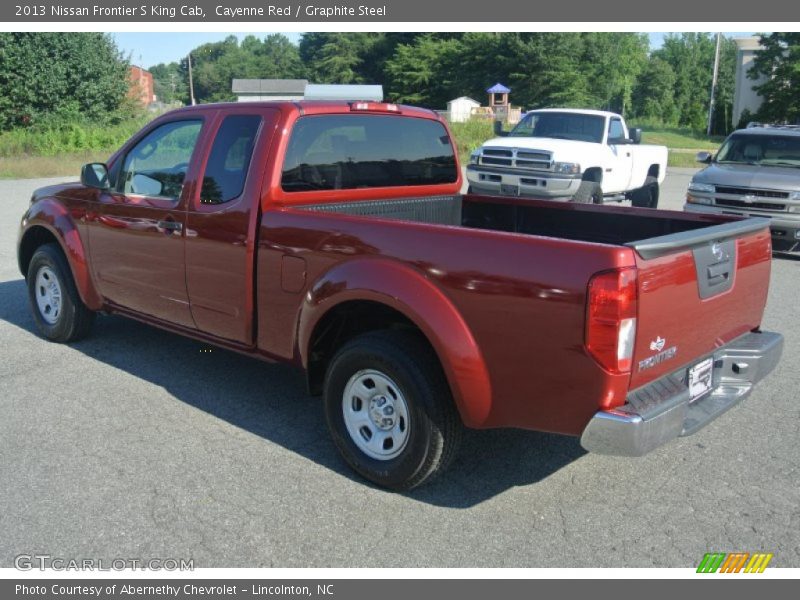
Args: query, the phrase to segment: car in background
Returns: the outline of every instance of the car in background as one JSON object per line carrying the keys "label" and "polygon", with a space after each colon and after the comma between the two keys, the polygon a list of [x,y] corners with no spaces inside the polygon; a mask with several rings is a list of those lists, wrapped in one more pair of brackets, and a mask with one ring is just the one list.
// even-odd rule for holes
{"label": "car in background", "polygon": [[774,250],[789,252],[800,250],[800,126],[754,124],[744,129],[735,131],[725,140],[715,157],[707,152],[698,152],[697,161],[709,165],[694,176],[689,186],[684,211],[697,213],[735,215],[769,218]]}
{"label": "car in background", "polygon": [[498,121],[495,125],[496,138],[490,139],[471,155],[467,171],[470,191],[481,194],[515,196],[596,204],[629,200],[634,207],[657,208],[660,185],[664,181],[668,156],[666,146],[641,145],[641,129],[630,129],[621,115],[612,112],[577,109],[555,108],[529,111],[510,132],[504,132]]}

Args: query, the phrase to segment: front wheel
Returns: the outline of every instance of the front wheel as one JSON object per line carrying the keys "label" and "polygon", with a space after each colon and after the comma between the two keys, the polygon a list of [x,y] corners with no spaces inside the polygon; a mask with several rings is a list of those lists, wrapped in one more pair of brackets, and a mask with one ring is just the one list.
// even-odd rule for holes
{"label": "front wheel", "polygon": [[92,326],[94,315],[83,303],[77,291],[67,262],[60,248],[55,244],[46,244],[37,249],[30,262],[27,275],[27,283],[31,308],[37,328],[44,337],[55,342],[68,342],[75,341],[87,335]]}
{"label": "front wheel", "polygon": [[576,203],[597,204],[602,204],[603,200],[603,194],[601,186],[599,183],[592,181],[581,181],[579,188],[573,197],[572,201]]}
{"label": "front wheel", "polygon": [[447,467],[454,456],[460,439],[462,426],[447,383],[436,356],[422,338],[414,333],[388,330],[363,334],[346,343],[337,353],[330,364],[325,377],[324,400],[327,423],[335,444],[345,460],[360,475],[381,486],[395,490],[408,490],[428,481]]}

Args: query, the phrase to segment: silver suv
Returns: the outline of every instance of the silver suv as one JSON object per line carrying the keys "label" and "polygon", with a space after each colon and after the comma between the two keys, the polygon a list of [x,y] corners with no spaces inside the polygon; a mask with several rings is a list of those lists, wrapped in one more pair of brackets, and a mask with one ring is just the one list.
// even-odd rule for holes
{"label": "silver suv", "polygon": [[706,152],[698,153],[697,160],[709,165],[694,176],[689,186],[684,210],[692,212],[739,215],[770,218],[774,251],[797,251],[800,247],[800,126],[767,126],[758,124],[732,133],[724,142],[716,156]]}

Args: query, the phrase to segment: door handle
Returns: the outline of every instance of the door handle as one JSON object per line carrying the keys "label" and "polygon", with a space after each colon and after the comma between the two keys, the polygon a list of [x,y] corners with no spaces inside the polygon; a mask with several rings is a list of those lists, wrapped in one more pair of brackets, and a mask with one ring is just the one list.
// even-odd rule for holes
{"label": "door handle", "polygon": [[161,220],[157,222],[157,227],[164,230],[168,233],[174,232],[178,232],[182,231],[182,223],[176,221],[170,220]]}

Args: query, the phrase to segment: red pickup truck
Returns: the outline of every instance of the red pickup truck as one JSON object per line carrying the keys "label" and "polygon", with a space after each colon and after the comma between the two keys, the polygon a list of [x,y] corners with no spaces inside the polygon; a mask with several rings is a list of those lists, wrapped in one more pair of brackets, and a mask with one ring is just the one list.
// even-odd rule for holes
{"label": "red pickup truck", "polygon": [[767,220],[460,194],[462,176],[448,128],[435,112],[412,107],[370,102],[279,102],[208,105],[181,109],[158,117],[103,164],[85,165],[80,182],[38,189],[22,220],[18,248],[19,267],[27,280],[32,315],[43,337],[65,343],[88,334],[96,312],[116,313],[261,359],[291,363],[306,370],[310,393],[323,395],[328,427],[345,460],[364,477],[392,489],[409,489],[426,481],[452,460],[462,428],[516,427],[578,436],[588,451],[627,456],[639,456],[678,436],[690,434],[744,398],[780,359],[783,336],[759,330],[770,277],[771,244]]}

